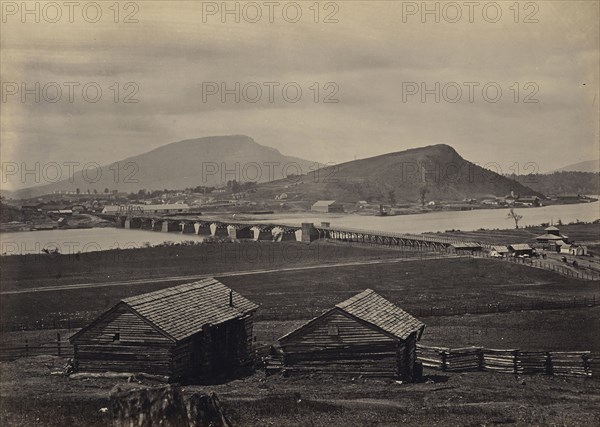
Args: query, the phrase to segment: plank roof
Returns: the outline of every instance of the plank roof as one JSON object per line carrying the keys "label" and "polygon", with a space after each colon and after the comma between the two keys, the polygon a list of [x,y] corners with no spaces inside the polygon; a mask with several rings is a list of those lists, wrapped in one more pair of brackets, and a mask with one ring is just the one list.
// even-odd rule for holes
{"label": "plank roof", "polygon": [[336,203],[336,201],[334,200],[320,200],[311,205],[314,207],[326,207]]}
{"label": "plank roof", "polygon": [[541,235],[536,237],[535,239],[538,240],[562,240],[563,236],[552,234],[546,233],[548,234]]}
{"label": "plank roof", "polygon": [[[215,325],[244,316],[256,310],[259,306],[212,278],[208,278],[199,281],[168,288],[124,299],[122,301],[137,313],[165,333],[176,340],[180,340],[199,332],[204,325]],[[229,297],[232,291],[233,307],[229,303]]]}
{"label": "plank roof", "polygon": [[327,316],[334,310],[340,310],[353,318],[355,318],[392,336],[404,340],[412,333],[416,331],[419,339],[425,324],[378,294],[374,291],[370,289],[366,290],[340,303],[320,316],[315,318],[279,339],[280,342],[300,332],[307,327]]}
{"label": "plank roof", "polygon": [[481,249],[481,245],[479,243],[473,242],[457,242],[450,245],[454,248],[458,250],[467,249]]}
{"label": "plank roof", "polygon": [[337,304],[336,307],[355,317],[372,324],[395,336],[404,340],[412,333],[424,328],[425,324],[378,294],[374,291],[370,289],[366,290],[345,301]]}
{"label": "plank roof", "polygon": [[532,248],[527,244],[512,244],[508,246],[514,250],[531,250]]}

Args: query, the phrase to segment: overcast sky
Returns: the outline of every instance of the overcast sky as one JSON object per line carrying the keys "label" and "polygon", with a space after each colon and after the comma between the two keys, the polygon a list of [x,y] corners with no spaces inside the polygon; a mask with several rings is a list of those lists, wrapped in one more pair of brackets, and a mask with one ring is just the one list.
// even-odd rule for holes
{"label": "overcast sky", "polygon": [[[233,15],[203,14],[203,2],[141,1],[121,8],[117,21],[111,2],[100,2],[102,17],[94,24],[95,8],[75,8],[71,24],[67,7],[61,6],[62,19],[53,24],[57,11],[40,3],[39,24],[32,15],[21,16],[21,2],[4,2],[1,29],[1,71],[3,95],[1,117],[1,161],[32,164],[52,162],[109,163],[182,139],[225,134],[245,134],[286,154],[322,162],[340,162],[436,143],[450,144],[466,159],[483,164],[496,161],[507,174],[511,165],[535,162],[542,172],[598,157],[599,18],[598,1],[555,1],[521,2],[517,15],[512,1],[497,1],[503,16],[496,18],[497,8],[475,6],[470,23],[469,8],[461,6],[462,18],[454,23],[457,8],[440,3],[440,23],[431,15],[421,16],[421,2],[340,1],[321,4],[317,21],[313,1],[297,2],[303,16],[293,24],[298,8],[283,1],[274,7],[273,23],[269,23],[269,7],[259,2],[241,9],[239,24]],[[222,103],[221,95],[202,93],[213,82],[231,89],[248,84],[238,104],[231,93]],[[40,82],[39,103],[31,93],[22,102],[22,82],[35,92],[35,82]],[[88,83],[89,101],[95,96],[95,87],[102,88],[102,96],[95,104],[84,99],[81,88]],[[434,91],[438,81],[440,102],[436,104],[434,92],[421,99],[422,83]],[[1,187],[12,190],[24,185],[13,177]],[[68,82],[74,82],[73,103],[68,100]],[[204,2],[207,13],[222,3]],[[256,6],[261,6],[262,18],[254,24]],[[292,103],[297,86],[302,90],[301,100]],[[269,98],[268,82],[275,83],[272,103]],[[55,103],[56,87],[62,86],[62,97]],[[123,23],[128,14],[139,23]],[[503,91],[499,100],[493,101],[498,87]],[[262,96],[257,99],[256,86],[262,86]],[[288,101],[281,92],[288,83]],[[138,103],[124,103],[127,94]],[[487,101],[481,91],[487,83]],[[474,90],[470,103],[469,84]],[[337,103],[323,102],[326,96]],[[433,10],[437,2],[427,2]]]}

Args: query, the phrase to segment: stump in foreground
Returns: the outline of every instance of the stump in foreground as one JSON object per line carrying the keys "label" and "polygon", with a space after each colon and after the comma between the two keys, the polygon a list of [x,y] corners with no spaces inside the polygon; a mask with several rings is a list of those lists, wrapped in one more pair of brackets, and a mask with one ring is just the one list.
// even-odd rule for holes
{"label": "stump in foreground", "polygon": [[159,387],[137,389],[124,391],[118,390],[111,392],[110,401],[114,427],[152,427],[156,426],[167,427],[230,427],[231,423],[224,414],[217,397],[214,393],[210,395],[195,393],[185,402],[179,387],[172,385]]}

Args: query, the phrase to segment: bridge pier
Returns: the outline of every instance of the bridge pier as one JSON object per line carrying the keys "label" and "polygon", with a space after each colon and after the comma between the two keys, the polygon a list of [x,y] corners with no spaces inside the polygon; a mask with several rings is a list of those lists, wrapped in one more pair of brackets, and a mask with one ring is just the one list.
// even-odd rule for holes
{"label": "bridge pier", "polygon": [[272,230],[273,241],[277,242],[288,241],[296,241],[296,236],[295,229],[291,228],[287,228],[276,226]]}
{"label": "bridge pier", "polygon": [[253,226],[250,230],[252,231],[254,240],[257,241],[273,240],[272,229],[265,226]]}
{"label": "bridge pier", "polygon": [[[319,233],[315,227],[313,223],[301,223],[301,229],[296,231],[296,240],[305,243],[309,243],[320,238]],[[326,224],[329,226],[329,223]]]}
{"label": "bridge pier", "polygon": [[116,226],[119,228],[124,228],[125,226],[126,217],[122,216],[116,216],[115,219]]}
{"label": "bridge pier", "polygon": [[254,234],[249,226],[237,225],[228,225],[227,230],[228,236],[232,239],[250,239],[254,237]]}
{"label": "bridge pier", "polygon": [[126,217],[124,224],[124,228],[129,229],[137,229],[141,228],[141,219],[136,217],[128,217],[127,219]]}
{"label": "bridge pier", "polygon": [[195,234],[195,231],[194,224],[190,222],[183,221],[178,225],[180,225],[180,229],[182,234]]}
{"label": "bridge pier", "polygon": [[199,235],[203,235],[207,236],[212,234],[211,233],[210,224],[209,224],[205,222],[196,222],[195,224],[194,222],[194,227],[195,233]]}
{"label": "bridge pier", "polygon": [[164,232],[168,232],[179,231],[179,223],[175,221],[165,220],[162,221],[162,226],[161,231]]}
{"label": "bridge pier", "polygon": [[216,237],[228,237],[228,235],[227,226],[223,224],[219,223],[211,223],[210,226],[211,236]]}

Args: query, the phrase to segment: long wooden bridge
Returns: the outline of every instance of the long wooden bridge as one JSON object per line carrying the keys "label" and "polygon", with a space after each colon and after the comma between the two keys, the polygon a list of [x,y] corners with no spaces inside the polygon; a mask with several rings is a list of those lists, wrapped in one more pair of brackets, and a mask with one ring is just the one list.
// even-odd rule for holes
{"label": "long wooden bridge", "polygon": [[471,242],[448,238],[421,234],[411,234],[337,227],[331,227],[328,223],[324,222],[319,225],[312,223],[293,224],[252,221],[240,221],[220,220],[205,218],[178,216],[164,216],[137,214],[124,216],[118,215],[110,216],[119,226],[129,229],[142,229],[166,232],[177,232],[187,234],[194,234],[222,238],[278,241],[296,241],[308,243],[321,239],[340,242],[376,245],[424,251],[451,251],[473,252],[482,250],[482,245],[477,242]]}

